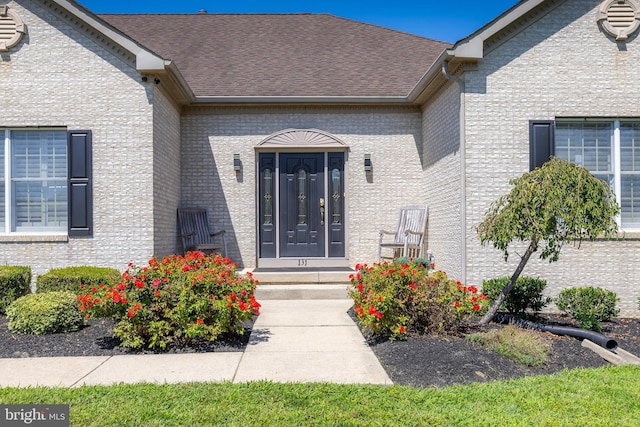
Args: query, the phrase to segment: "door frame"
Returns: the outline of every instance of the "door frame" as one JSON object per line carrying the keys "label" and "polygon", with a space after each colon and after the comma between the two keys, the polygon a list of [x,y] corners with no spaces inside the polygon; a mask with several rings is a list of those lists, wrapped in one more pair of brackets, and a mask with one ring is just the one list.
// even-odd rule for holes
{"label": "door frame", "polygon": [[[255,215],[256,245],[256,264],[258,268],[299,269],[340,268],[349,267],[348,250],[348,178],[347,174],[348,156],[348,146],[336,137],[325,132],[314,129],[289,129],[273,134],[265,139],[255,147],[255,163],[256,167],[255,176],[256,211]],[[279,167],[280,153],[322,153],[324,160],[324,197],[327,201],[329,188],[326,184],[329,178],[327,161],[331,152],[343,152],[343,200],[344,256],[336,257],[329,257],[329,237],[330,227],[324,226],[325,254],[321,257],[280,257],[280,205],[279,199],[280,179]],[[260,192],[260,153],[275,153],[274,187],[276,194],[273,206],[275,222],[273,231],[276,237],[275,257],[265,258],[261,257],[260,211],[261,207]]]}

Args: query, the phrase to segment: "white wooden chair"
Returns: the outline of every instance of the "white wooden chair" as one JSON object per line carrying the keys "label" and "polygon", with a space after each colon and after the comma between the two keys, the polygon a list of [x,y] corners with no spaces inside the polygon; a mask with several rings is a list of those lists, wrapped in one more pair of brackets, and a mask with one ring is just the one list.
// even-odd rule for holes
{"label": "white wooden chair", "polygon": [[[422,257],[428,214],[428,206],[414,205],[401,207],[400,214],[396,231],[392,232],[381,230],[379,234],[378,257],[378,263],[384,258],[389,259],[393,259],[404,256],[404,257],[417,258]],[[387,241],[383,241],[386,234],[393,236],[393,240]],[[383,249],[390,250],[392,254],[383,256]]]}

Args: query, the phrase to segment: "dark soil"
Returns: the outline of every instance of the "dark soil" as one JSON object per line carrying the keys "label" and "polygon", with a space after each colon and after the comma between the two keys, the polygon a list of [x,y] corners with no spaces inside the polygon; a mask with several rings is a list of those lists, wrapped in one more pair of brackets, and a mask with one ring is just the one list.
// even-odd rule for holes
{"label": "dark soil", "polygon": [[[539,332],[550,344],[549,361],[542,367],[534,368],[521,365],[464,338],[467,333],[485,331],[491,328],[501,328],[503,325],[492,324],[486,329],[468,328],[455,335],[441,336],[409,336],[406,341],[391,341],[367,337],[368,343],[395,384],[423,387],[435,386],[439,387],[514,378],[530,375],[545,375],[568,369],[606,366],[607,362],[590,349],[582,347],[579,339]],[[112,337],[113,321],[106,319],[92,319],[83,329],[71,333],[46,335],[42,336],[15,334],[8,331],[6,317],[0,317],[0,358],[109,355],[141,353],[121,348],[118,340]],[[640,319],[617,319],[602,324],[604,334],[616,340],[621,348],[640,357]],[[214,343],[202,343],[196,346],[171,348],[167,353],[243,351],[249,339],[252,323],[247,323],[245,335],[230,335],[222,337]],[[539,321],[547,323],[577,326],[566,319],[558,316],[543,316]]]}
{"label": "dark soil", "polygon": [[[505,326],[493,323],[484,328],[474,327],[461,330],[459,334],[446,336],[420,335],[409,336],[406,341],[391,341],[368,337],[369,344],[394,383],[422,387],[440,387],[477,382],[509,379],[533,375],[546,375],[555,373],[565,369],[586,368],[605,366],[610,364],[592,350],[582,346],[582,340],[567,336],[558,336],[546,332],[530,331],[541,336],[549,343],[548,360],[543,367],[529,367],[515,362],[466,339],[464,335],[475,332],[485,332],[493,328],[501,328]],[[640,319],[616,319],[601,324],[604,336],[615,339],[620,348],[640,357]],[[560,316],[547,315],[539,317],[538,322],[576,327],[576,324]]]}
{"label": "dark soil", "polygon": [[[8,322],[6,316],[0,316],[0,358],[43,357],[66,356],[104,356],[124,354],[131,354],[154,353],[153,351],[135,350],[120,347],[120,340],[112,335],[114,323],[111,319],[90,319],[85,327],[75,332],[41,335],[16,334],[9,331],[7,326]],[[162,353],[226,352],[236,352],[244,350],[248,342],[253,322],[245,322],[245,335],[230,334],[222,336],[212,343],[206,341],[189,346],[172,347]]]}

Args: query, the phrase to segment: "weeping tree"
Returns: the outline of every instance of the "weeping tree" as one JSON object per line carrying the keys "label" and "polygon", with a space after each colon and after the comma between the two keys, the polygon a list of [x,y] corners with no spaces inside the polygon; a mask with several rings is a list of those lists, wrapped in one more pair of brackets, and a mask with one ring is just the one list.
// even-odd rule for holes
{"label": "weeping tree", "polygon": [[539,257],[553,263],[558,260],[561,249],[565,244],[616,236],[618,229],[615,218],[620,211],[614,195],[607,183],[594,177],[587,169],[557,158],[552,158],[541,167],[509,182],[514,186],[510,193],[502,197],[492,204],[478,229],[479,236],[483,246],[489,243],[503,252],[506,262],[509,256],[509,245],[514,241],[528,243],[527,249],[520,257],[520,261],[515,271],[485,316],[480,320],[480,324],[487,324],[493,317],[520,275],[533,253],[540,250]]}

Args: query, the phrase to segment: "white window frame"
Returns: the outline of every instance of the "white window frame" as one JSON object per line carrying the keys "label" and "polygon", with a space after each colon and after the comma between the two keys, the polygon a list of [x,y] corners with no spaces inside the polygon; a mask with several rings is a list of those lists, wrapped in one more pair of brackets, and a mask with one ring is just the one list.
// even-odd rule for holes
{"label": "white window frame", "polygon": [[[565,118],[561,119],[556,119],[556,123],[607,123],[612,124],[611,158],[612,166],[614,191],[616,200],[619,206],[622,206],[622,184],[621,161],[620,155],[621,151],[621,123],[640,123],[640,118],[619,119],[605,118]],[[636,233],[640,232],[640,227],[630,227],[632,226],[623,227],[621,213],[615,218],[618,227],[626,232],[632,232]],[[557,143],[553,154],[556,155]]]}
{"label": "white window frame", "polygon": [[[4,173],[5,207],[4,211],[5,217],[4,228],[0,227],[0,234],[9,235],[50,235],[54,236],[61,235],[67,236],[68,232],[68,225],[63,228],[53,228],[49,230],[41,228],[36,228],[32,231],[26,230],[24,228],[19,231],[15,231],[14,207],[15,199],[13,193],[13,187],[12,164],[13,159],[12,140],[11,136],[12,132],[21,131],[44,131],[67,132],[66,128],[54,127],[40,127],[36,128],[4,128]],[[69,219],[67,212],[67,224]],[[68,172],[66,180],[68,180]],[[68,190],[68,182],[67,184],[67,192]]]}

